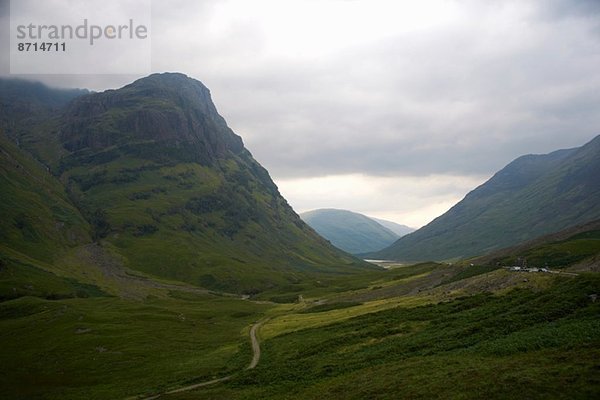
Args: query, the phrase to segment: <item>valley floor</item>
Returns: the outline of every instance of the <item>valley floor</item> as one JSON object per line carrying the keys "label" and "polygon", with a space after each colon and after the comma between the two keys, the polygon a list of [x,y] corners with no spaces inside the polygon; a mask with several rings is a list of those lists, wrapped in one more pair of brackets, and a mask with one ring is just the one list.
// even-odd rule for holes
{"label": "valley floor", "polygon": [[340,282],[290,296],[288,302],[279,304],[161,286],[146,288],[145,297],[126,299],[88,289],[90,297],[51,300],[29,295],[0,302],[0,331],[1,349],[0,388],[10,399],[141,399],[148,398],[181,399],[415,399],[448,398],[463,399],[550,398],[583,399],[600,397],[600,275],[583,271],[577,277],[552,274],[517,273],[497,267],[427,263],[390,269],[359,278],[348,278],[345,290]]}
{"label": "valley floor", "polygon": [[597,398],[600,392],[600,303],[594,300],[600,289],[600,277],[594,274],[576,277],[539,276],[514,287],[507,286],[508,272],[499,270],[484,274],[492,291],[463,296],[484,278],[480,275],[467,279],[449,293],[448,284],[432,288],[422,294],[360,303],[337,303],[337,308],[300,304],[291,309],[270,311],[277,314],[263,328],[264,358],[255,370],[247,371],[220,385],[193,392],[165,397],[169,399],[348,399],[449,398],[463,399],[550,398],[578,399]]}

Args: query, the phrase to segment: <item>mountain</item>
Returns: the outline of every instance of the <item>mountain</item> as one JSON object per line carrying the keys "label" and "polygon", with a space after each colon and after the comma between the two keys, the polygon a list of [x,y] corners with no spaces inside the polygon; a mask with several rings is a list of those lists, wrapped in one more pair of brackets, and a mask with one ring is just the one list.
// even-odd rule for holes
{"label": "mountain", "polygon": [[0,227],[4,239],[2,248],[57,265],[79,263],[83,264],[109,258],[113,264],[156,277],[186,282],[211,289],[250,293],[291,285],[298,287],[319,277],[365,271],[369,265],[340,251],[321,238],[299,218],[281,195],[267,172],[254,158],[216,110],[208,89],[200,82],[178,73],[164,73],[142,78],[120,89],[96,93],[56,90],[28,82],[3,80],[0,85],[3,169],[2,194],[8,218],[3,218]]}
{"label": "mountain", "polygon": [[343,250],[352,254],[359,254],[379,250],[393,243],[399,236],[389,229],[383,226],[371,218],[361,214],[345,210],[331,209],[319,209],[300,214],[300,217],[318,233],[329,241],[335,246]]}
{"label": "mountain", "polygon": [[395,222],[381,219],[372,217],[368,217],[395,233],[398,237],[402,237],[416,230],[405,225],[399,224]]}
{"label": "mountain", "polygon": [[76,245],[91,241],[89,225],[79,211],[71,202],[65,188],[60,181],[49,172],[47,167],[22,149],[27,145],[31,135],[42,129],[46,121],[50,119],[75,98],[89,92],[82,90],[70,90],[52,89],[40,83],[21,80],[0,79],[0,202],[2,206],[2,218],[0,222],[0,246],[22,252],[39,259],[51,260],[56,253]]}
{"label": "mountain", "polygon": [[402,238],[387,248],[370,255],[372,257],[406,261],[445,260],[470,257],[484,254],[573,226],[600,218],[600,135],[582,147],[557,151],[544,155],[527,155],[514,160],[485,183],[474,190],[447,212],[424,227]]}

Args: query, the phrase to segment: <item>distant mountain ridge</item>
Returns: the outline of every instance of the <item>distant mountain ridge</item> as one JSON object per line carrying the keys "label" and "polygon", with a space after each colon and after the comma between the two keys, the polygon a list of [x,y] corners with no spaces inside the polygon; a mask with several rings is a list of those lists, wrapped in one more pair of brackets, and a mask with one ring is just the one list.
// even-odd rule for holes
{"label": "distant mountain ridge", "polygon": [[360,254],[378,250],[383,248],[397,240],[400,236],[372,218],[364,215],[346,210],[332,209],[319,209],[299,214],[300,217],[318,233],[329,241],[335,246],[343,250],[352,254]]}
{"label": "distant mountain ridge", "polygon": [[400,237],[415,231],[415,229],[408,226],[391,221],[386,220],[373,217],[369,217],[383,226],[387,228],[393,232]]}
{"label": "distant mountain ridge", "polygon": [[424,227],[400,239],[389,247],[370,255],[376,258],[384,258],[406,261],[441,260],[471,257],[520,243],[530,239],[600,218],[600,135],[580,148],[560,150],[544,155],[528,155],[520,157],[495,174],[491,179],[471,192],[447,212]]}

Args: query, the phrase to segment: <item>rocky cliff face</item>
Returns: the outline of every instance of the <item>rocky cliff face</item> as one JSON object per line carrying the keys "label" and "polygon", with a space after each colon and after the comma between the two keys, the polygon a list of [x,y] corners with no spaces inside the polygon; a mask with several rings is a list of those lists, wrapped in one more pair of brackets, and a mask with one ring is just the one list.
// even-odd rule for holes
{"label": "rocky cliff face", "polygon": [[68,150],[74,152],[84,150],[102,150],[112,146],[131,145],[137,142],[146,145],[148,141],[153,141],[162,146],[180,150],[187,155],[191,149],[197,161],[209,166],[215,159],[226,157],[228,153],[238,154],[245,150],[241,138],[231,131],[218,113],[211,99],[209,90],[200,82],[187,77],[182,74],[156,74],[139,80],[118,90],[112,90],[81,97],[72,103],[64,114],[64,124],[60,128],[60,138]]}

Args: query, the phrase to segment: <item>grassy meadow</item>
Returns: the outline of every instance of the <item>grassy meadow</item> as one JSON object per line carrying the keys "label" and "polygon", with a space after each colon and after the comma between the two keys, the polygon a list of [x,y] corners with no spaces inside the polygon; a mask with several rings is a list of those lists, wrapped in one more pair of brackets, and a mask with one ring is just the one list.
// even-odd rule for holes
{"label": "grassy meadow", "polygon": [[[1,257],[0,280],[0,336],[2,341],[0,386],[11,399],[89,399],[142,398],[184,386],[233,374],[232,380],[186,392],[160,396],[167,399],[296,399],[501,398],[593,398],[599,394],[600,304],[592,296],[600,292],[600,276],[591,272],[573,276],[537,273],[518,273],[491,267],[426,263],[331,280],[303,291],[274,294],[280,302],[247,300],[170,281],[151,280],[150,286],[145,276],[115,277],[84,284],[68,275],[74,266],[63,265],[63,275],[15,254]],[[245,370],[252,356],[248,335],[252,323],[266,318],[259,332],[263,354],[256,369]],[[124,282],[129,282],[128,291],[122,293]]]}
{"label": "grassy meadow", "polygon": [[182,292],[171,292],[168,297],[150,297],[142,302],[109,297],[79,298],[48,300],[27,296],[0,303],[0,339],[2,344],[0,384],[7,399],[110,399],[154,393],[199,380],[207,380],[242,369],[249,363],[251,352],[248,336],[248,328],[270,306],[224,297],[199,295]]}
{"label": "grassy meadow", "polygon": [[529,288],[516,288],[437,301],[435,291],[414,298],[390,299],[321,312],[305,313],[300,310],[276,317],[267,323],[261,331],[263,338],[263,358],[257,369],[243,372],[230,382],[196,391],[167,396],[168,399],[338,399],[455,398],[459,399],[552,398],[577,399],[596,398],[600,393],[599,361],[600,347],[600,302],[594,302],[590,295],[600,292],[600,277],[594,274],[575,277],[549,277]]}

